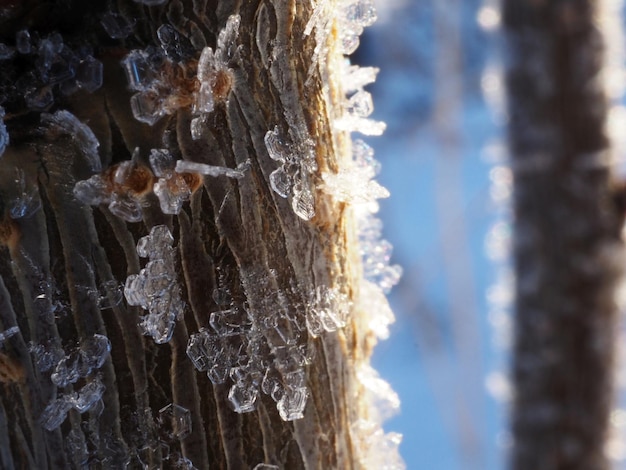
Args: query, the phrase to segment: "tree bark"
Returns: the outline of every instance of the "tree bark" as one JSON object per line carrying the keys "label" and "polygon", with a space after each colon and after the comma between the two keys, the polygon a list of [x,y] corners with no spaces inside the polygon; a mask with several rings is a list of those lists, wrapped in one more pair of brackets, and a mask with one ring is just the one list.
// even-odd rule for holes
{"label": "tree bark", "polygon": [[[319,169],[336,169],[337,163],[322,78],[316,70],[307,83],[315,41],[302,33],[313,8],[308,2],[277,0],[245,1],[170,1],[154,8],[130,1],[109,2],[112,9],[135,24],[133,33],[124,39],[110,39],[99,24],[107,2],[31,2],[0,2],[1,41],[13,47],[16,33],[26,27],[32,36],[46,37],[56,30],[73,49],[90,44],[104,67],[104,84],[95,92],[78,91],[66,97],[53,85],[54,102],[40,111],[67,110],[89,126],[99,141],[99,156],[105,169],[128,160],[149,167],[150,149],[168,148],[178,159],[229,167],[251,162],[242,178],[208,177],[177,216],[164,215],[154,194],[145,195],[142,222],[128,223],[113,215],[106,205],[90,207],[73,197],[76,183],[93,175],[75,136],[52,131],[40,122],[40,112],[25,104],[19,80],[31,72],[32,62],[18,55],[2,62],[2,96],[11,143],[0,161],[0,192],[3,208],[0,297],[0,331],[19,326],[19,333],[6,339],[0,350],[0,468],[137,468],[186,468],[183,456],[197,468],[252,468],[260,462],[286,468],[353,468],[358,465],[351,440],[350,425],[363,415],[354,378],[354,363],[368,357],[371,344],[361,326],[351,321],[344,330],[314,338],[306,330],[305,311],[317,286],[335,288],[353,299],[356,258],[349,248],[355,236],[341,205],[316,192],[316,215],[309,221],[302,220],[269,186],[269,175],[276,167],[263,142],[266,132],[274,128],[307,130]],[[302,419],[282,421],[274,401],[261,392],[254,411],[241,414],[232,411],[227,396],[232,382],[215,385],[194,369],[185,352],[190,335],[209,327],[210,313],[220,309],[212,292],[229,292],[231,303],[270,317],[278,310],[295,318],[288,326],[297,345],[316,354],[307,367],[308,402]],[[215,48],[219,32],[233,13],[241,16],[239,59],[231,63],[234,82],[227,99],[217,102],[201,140],[192,140],[189,131],[192,112],[186,105],[150,126],[134,119],[129,105],[131,94],[120,61],[131,49],[157,44],[156,29],[166,22],[195,42],[192,55],[197,60],[202,42]],[[103,308],[97,293],[108,280],[122,283],[145,265],[134,246],[156,225],[167,225],[174,237],[177,277],[186,308],[168,344],[157,344],[138,327],[142,309],[122,302]],[[52,368],[41,367],[33,351],[39,346],[69,354],[96,333],[111,340],[110,357],[98,371],[105,388],[102,407],[97,406],[82,414],[72,408],[60,426],[48,432],[41,424],[41,415],[53,399],[75,393],[92,375],[61,388],[51,381]],[[158,411],[172,403],[186,408],[191,416],[191,434],[181,439],[164,437]],[[26,190],[41,200],[41,208],[27,217],[11,218],[10,203],[21,194],[14,169],[23,171]],[[275,359],[275,350],[247,352],[265,356]],[[274,347],[279,340],[266,334],[266,347]]]}
{"label": "tree bark", "polygon": [[516,282],[512,428],[513,440],[511,463],[513,469],[603,469],[609,467],[604,449],[613,394],[614,349],[617,311],[615,290],[624,262],[620,232],[623,216],[614,203],[608,143],[603,130],[607,107],[600,76],[603,60],[603,40],[594,20],[597,2],[586,0],[547,2],[509,0],[504,2],[503,18],[507,41],[509,120],[509,133],[514,179],[514,255]]}

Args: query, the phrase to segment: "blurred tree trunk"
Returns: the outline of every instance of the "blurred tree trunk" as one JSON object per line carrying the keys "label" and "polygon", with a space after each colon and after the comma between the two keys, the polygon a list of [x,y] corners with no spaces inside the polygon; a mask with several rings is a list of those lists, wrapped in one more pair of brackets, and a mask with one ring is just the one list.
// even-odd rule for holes
{"label": "blurred tree trunk", "polygon": [[[75,139],[66,134],[53,134],[41,126],[40,113],[27,109],[20,97],[19,81],[30,63],[17,56],[1,63],[2,92],[11,144],[0,161],[0,190],[4,214],[0,266],[0,331],[18,325],[20,333],[7,339],[0,350],[0,468],[122,468],[127,461],[137,468],[140,460],[151,468],[184,468],[183,456],[199,468],[251,468],[262,462],[285,468],[352,468],[356,465],[348,428],[359,412],[349,354],[367,355],[367,346],[353,324],[336,334],[313,338],[303,329],[298,344],[316,350],[306,378],[310,396],[302,420],[282,421],[273,400],[261,393],[255,412],[236,414],[227,403],[229,384],[213,385],[203,373],[198,373],[185,355],[188,337],[209,323],[209,313],[219,308],[211,294],[217,288],[229,291],[233,299],[259,311],[285,309],[303,325],[305,308],[317,286],[337,286],[351,297],[351,270],[347,247],[353,235],[347,232],[340,208],[318,193],[315,218],[308,222],[296,217],[288,201],[271,190],[267,180],[277,164],[269,158],[263,138],[274,127],[308,129],[321,168],[336,166],[321,78],[317,75],[304,87],[315,42],[302,32],[312,10],[309,2],[281,0],[245,1],[170,0],[163,6],[148,7],[134,2],[29,1],[0,3],[0,41],[13,47],[16,32],[25,28],[42,38],[57,30],[73,48],[91,44],[104,66],[104,85],[94,93],[80,91],[64,98],[53,86],[55,100],[45,111],[68,110],[89,126],[97,136],[104,168],[129,159],[137,147],[139,162],[146,164],[150,149],[170,147],[180,158],[233,168],[250,159],[251,165],[242,179],[208,178],[177,217],[162,214],[155,196],[148,195],[141,223],[125,223],[103,206],[90,208],[73,197],[74,184],[91,176]],[[192,36],[198,28],[207,44],[214,47],[218,33],[232,13],[241,15],[239,38],[241,60],[233,68],[235,83],[227,104],[218,102],[202,139],[193,141],[189,135],[191,111],[183,107],[151,127],[134,120],[129,104],[131,94],[119,60],[131,49],[156,43],[156,29],[165,22]],[[107,280],[123,283],[128,275],[137,273],[142,265],[134,245],[155,225],[166,224],[173,233],[178,258],[177,271],[187,308],[168,344],[157,345],[137,327],[142,310],[122,302],[102,310],[95,293]],[[62,347],[67,352],[94,334],[106,335],[112,343],[111,355],[100,371],[105,388],[103,407],[80,414],[72,409],[60,427],[47,432],[39,422],[43,409],[56,397],[73,392],[72,384],[62,390],[50,381],[51,370],[40,370],[28,346]],[[171,402],[190,410],[192,427],[188,438],[163,440],[157,413]],[[29,217],[10,218],[10,201],[21,191],[15,180],[15,168],[24,171],[26,188],[41,199],[42,208]],[[99,25],[106,4],[134,23],[134,32],[126,40],[109,38]]]}
{"label": "blurred tree trunk", "polygon": [[602,37],[594,22],[596,2],[585,0],[542,2],[527,0],[506,0],[503,5],[503,20],[507,43],[507,80],[509,107],[509,134],[514,182],[516,305],[513,380],[514,400],[512,414],[513,445],[511,461],[513,469],[602,469],[610,467],[604,450],[613,395],[614,351],[617,309],[615,292],[624,261],[620,236],[622,217],[612,196],[608,145],[604,130],[607,105],[600,76],[603,59]]}

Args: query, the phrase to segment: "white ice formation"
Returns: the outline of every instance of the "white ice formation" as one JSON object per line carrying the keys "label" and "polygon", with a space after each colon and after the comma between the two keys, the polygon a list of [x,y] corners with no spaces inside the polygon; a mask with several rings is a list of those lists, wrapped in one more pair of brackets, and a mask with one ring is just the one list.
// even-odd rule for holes
{"label": "white ice formation", "polygon": [[[40,422],[44,428],[50,431],[60,426],[66,418],[68,411],[73,408],[80,413],[92,410],[100,401],[105,390],[105,386],[98,375],[93,374],[102,367],[109,356],[111,348],[111,343],[105,335],[95,334],[93,336],[83,341],[77,349],[66,355],[62,353],[53,367],[51,379],[56,386],[63,388],[69,387],[80,379],[88,379],[85,384],[77,391],[73,391],[63,394],[49,402],[40,417]],[[44,348],[41,344],[30,349],[36,356],[36,361],[42,371],[43,369],[40,363],[44,357],[42,353]]]}
{"label": "white ice formation", "polygon": [[[358,47],[360,33],[377,19],[373,0],[316,0],[314,4],[314,12],[305,29],[305,35],[314,35],[316,43],[314,63],[309,73],[310,78],[317,70],[329,83],[326,98],[333,115],[335,146],[338,152],[338,170],[323,172],[321,189],[338,201],[350,204],[357,227],[363,268],[362,280],[354,300],[356,309],[368,313],[368,324],[371,335],[380,339],[388,338],[388,326],[395,320],[384,295],[399,281],[401,267],[390,265],[391,245],[381,238],[382,224],[375,215],[378,210],[376,199],[387,197],[389,192],[373,180],[380,168],[373,156],[373,150],[361,140],[348,141],[348,133],[357,132],[366,135],[379,135],[386,129],[384,123],[370,119],[373,108],[371,95],[363,88],[375,80],[378,69],[353,65],[347,57]],[[353,445],[355,454],[365,468],[402,469],[404,464],[398,450],[402,435],[393,432],[385,433],[381,422],[399,409],[399,400],[389,385],[365,361],[358,365],[357,379],[361,382],[360,400],[371,405],[367,414],[352,424]],[[339,36],[338,45],[332,36],[335,31]]]}
{"label": "white ice formation", "polygon": [[140,239],[137,245],[137,252],[140,257],[150,259],[144,268],[137,274],[130,275],[127,279],[124,290],[124,294],[129,305],[141,307],[149,313],[143,317],[140,325],[145,335],[151,336],[156,343],[160,344],[168,342],[172,336],[176,320],[182,318],[185,308],[185,304],[182,299],[176,271],[176,252],[173,246],[174,240],[167,226],[163,225],[157,225],[152,228],[149,234]]}

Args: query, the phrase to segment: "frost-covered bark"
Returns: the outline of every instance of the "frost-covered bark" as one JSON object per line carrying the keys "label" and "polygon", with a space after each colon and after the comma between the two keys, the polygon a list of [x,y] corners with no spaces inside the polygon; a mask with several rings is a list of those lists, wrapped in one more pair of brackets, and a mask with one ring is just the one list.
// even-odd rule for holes
{"label": "frost-covered bark", "polygon": [[[375,335],[384,336],[390,314],[382,293],[397,281],[397,272],[375,259],[369,276],[380,284],[363,283],[353,214],[346,203],[367,202],[387,193],[373,181],[368,147],[355,142],[353,153],[357,168],[345,165],[351,146],[344,129],[380,134],[385,125],[366,119],[372,105],[363,89],[373,73],[366,69],[343,88],[328,66],[330,56],[341,67],[341,52],[332,45],[341,38],[344,48],[357,47],[359,30],[373,19],[369,7],[350,2],[252,1],[122,1],[112,2],[11,2],[0,8],[0,110],[5,112],[0,134],[0,195],[2,203],[0,277],[0,468],[82,468],[93,465],[108,468],[252,468],[261,463],[286,468],[356,468],[383,444],[393,453],[376,455],[394,466],[398,436],[385,437],[363,396],[376,391],[394,395],[367,365]],[[355,30],[336,30],[351,20]],[[359,96],[344,103],[346,90]],[[375,235],[381,230],[375,223],[369,231]]]}
{"label": "frost-covered bark", "polygon": [[608,143],[604,133],[606,102],[600,77],[603,60],[602,36],[594,21],[597,2],[586,0],[544,2],[509,0],[504,2],[503,20],[508,44],[507,77],[509,108],[509,132],[514,180],[516,299],[515,341],[513,364],[512,467],[516,469],[608,469],[604,448],[612,396],[612,381],[617,307],[615,289],[624,261],[619,235],[622,219],[611,197]]}

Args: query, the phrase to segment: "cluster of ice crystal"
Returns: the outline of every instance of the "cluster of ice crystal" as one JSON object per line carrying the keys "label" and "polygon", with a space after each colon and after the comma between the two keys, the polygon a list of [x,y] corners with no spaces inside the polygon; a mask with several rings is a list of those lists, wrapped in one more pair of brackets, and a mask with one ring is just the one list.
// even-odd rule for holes
{"label": "cluster of ice crystal", "polygon": [[238,304],[229,298],[229,292],[217,288],[213,296],[220,309],[210,313],[210,328],[203,328],[189,338],[187,354],[198,371],[206,372],[209,379],[216,385],[231,381],[228,398],[234,410],[241,413],[255,411],[260,393],[268,395],[275,401],[278,412],[283,420],[289,421],[302,418],[309,394],[306,384],[306,367],[313,358],[312,344],[308,344],[305,332],[309,324],[316,335],[328,331],[334,331],[344,325],[350,305],[345,296],[335,289],[319,287],[305,305],[292,305],[287,300],[293,293],[282,292],[271,287],[275,283],[265,275],[259,273],[243,284],[262,294],[261,305],[250,306],[247,302]]}
{"label": "cluster of ice crystal", "polygon": [[370,146],[361,140],[356,140],[352,143],[353,157],[351,164],[347,165],[336,173],[325,172],[321,175],[324,182],[323,187],[324,191],[332,195],[336,200],[353,204],[362,203],[369,203],[381,198],[389,197],[389,192],[373,179],[377,174],[379,167],[373,158],[373,151]]}
{"label": "cluster of ice crystal", "polygon": [[[380,169],[371,148],[361,140],[353,140],[351,147],[344,144],[345,139],[338,137],[343,133],[359,132],[366,135],[380,135],[385,129],[385,124],[369,118],[373,110],[372,97],[364,88],[375,80],[378,68],[353,66],[345,56],[355,51],[359,44],[359,36],[365,27],[369,26],[377,19],[373,0],[318,0],[314,5],[314,11],[304,31],[305,37],[314,33],[316,43],[315,52],[307,83],[316,71],[330,83],[338,85],[336,90],[326,89],[326,99],[331,106],[336,147],[341,150],[351,148],[351,154],[338,159],[338,171],[322,173],[322,189],[338,201],[350,203],[357,223],[361,258],[364,271],[356,299],[357,309],[368,314],[367,322],[371,333],[382,340],[389,336],[389,324],[395,321],[385,295],[398,281],[401,273],[400,266],[390,266],[391,245],[381,238],[382,224],[375,215],[379,207],[376,199],[389,196],[388,191],[373,180]],[[397,397],[386,382],[379,377],[367,363],[359,364],[356,376],[361,384],[360,399],[371,406],[366,419],[360,419],[352,424],[352,436],[355,453],[365,468],[405,468],[397,450],[402,436],[395,433],[384,434],[382,421],[399,406]]]}
{"label": "cluster of ice crystal", "polygon": [[209,47],[204,48],[197,64],[192,58],[196,51],[188,38],[184,37],[172,26],[165,24],[158,28],[157,34],[161,47],[159,50],[153,47],[132,50],[121,62],[126,73],[130,89],[137,92],[131,98],[131,107],[134,117],[141,122],[153,125],[165,115],[170,114],[183,107],[190,106],[196,116],[191,125],[193,137],[197,138],[201,133],[203,117],[212,111],[216,101],[226,99],[232,84],[232,74],[228,65],[236,50],[235,42],[238,34],[239,16],[231,16],[223,30],[219,33],[217,48],[215,52]]}
{"label": "cluster of ice crystal", "polygon": [[41,202],[38,189],[35,185],[28,189],[26,187],[26,183],[24,171],[21,169],[16,169],[16,176],[15,181],[17,188],[17,195],[9,204],[9,214],[12,219],[27,218],[36,213],[41,207]]}
{"label": "cluster of ice crystal", "polygon": [[173,157],[167,149],[152,149],[149,159],[154,174],[158,179],[153,188],[154,192],[158,198],[162,212],[166,214],[178,214],[180,211],[184,202],[188,200],[192,193],[192,189],[183,175],[175,171],[175,162]]}
{"label": "cluster of ice crystal", "polygon": [[88,382],[76,392],[69,393],[61,396],[51,401],[46,407],[40,417],[40,422],[46,430],[51,431],[59,427],[66,418],[68,412],[73,408],[81,414],[94,409],[98,403],[101,403],[102,396],[106,388],[102,382],[100,377],[96,376]]}
{"label": "cluster of ice crystal", "polygon": [[34,357],[34,362],[40,372],[44,372],[48,371],[54,367],[65,356],[65,352],[59,347],[49,344],[36,344],[30,341],[29,346],[29,351]]}
{"label": "cluster of ice crystal", "polygon": [[390,260],[393,247],[388,241],[382,238],[382,222],[375,215],[375,211],[379,208],[375,207],[362,207],[358,217],[360,247],[364,271],[364,278],[379,287],[385,294],[389,292],[393,286],[397,284],[403,271],[399,265],[390,265]]}
{"label": "cluster of ice crystal", "polygon": [[137,253],[141,257],[150,259],[145,267],[137,274],[131,275],[127,278],[124,290],[124,294],[129,305],[140,306],[149,314],[142,317],[141,326],[145,335],[151,336],[157,344],[167,343],[172,336],[176,320],[183,316],[185,305],[181,298],[180,288],[176,272],[174,240],[167,226],[163,225],[158,225],[153,227],[148,235],[141,238],[137,245]]}
{"label": "cluster of ice crystal", "polygon": [[111,349],[111,344],[108,338],[104,335],[94,334],[92,337],[82,342],[79,348],[61,358],[56,365],[51,375],[51,379],[54,384],[60,387],[65,387],[75,382],[92,374],[95,370],[100,369],[108,357]]}
{"label": "cluster of ice crystal", "polygon": [[19,327],[15,326],[12,327],[7,329],[1,332],[0,333],[0,347],[10,338],[20,332]]}
{"label": "cluster of ice crystal", "polygon": [[142,206],[144,193],[150,189],[153,178],[152,172],[145,167],[137,164],[133,161],[126,161],[111,167],[104,172],[96,174],[86,180],[78,181],[75,185],[73,192],[75,197],[87,205],[94,205],[107,204],[110,212],[128,222],[138,222],[142,220],[143,216]]}
{"label": "cluster of ice crystal", "polygon": [[97,172],[102,170],[102,164],[98,152],[99,142],[91,129],[74,115],[68,111],[64,110],[60,110],[52,114],[42,113],[41,118],[42,123],[54,130],[71,136],[85,157],[89,166],[92,171]]}
{"label": "cluster of ice crystal", "polygon": [[200,56],[197,69],[197,79],[200,85],[194,97],[193,110],[195,116],[191,123],[191,134],[193,139],[200,139],[205,115],[212,112],[216,101],[222,101],[226,99],[233,83],[233,76],[229,64],[233,59],[238,49],[236,43],[239,31],[240,19],[239,15],[233,15],[228,18],[226,25],[219,33],[215,51],[210,47],[205,47]]}
{"label": "cluster of ice crystal", "polygon": [[[49,349],[42,345],[31,346],[31,350],[35,355],[40,370],[48,370],[53,367],[51,379],[54,384],[60,387],[67,387],[82,379],[87,379],[85,384],[77,391],[72,391],[54,399],[47,405],[40,417],[40,421],[43,427],[50,431],[56,429],[64,421],[69,410],[73,408],[80,413],[92,410],[101,400],[105,387],[98,375],[92,375],[101,368],[109,356],[111,348],[111,343],[105,335],[95,334],[93,336],[83,341],[78,348],[66,355],[60,348]],[[51,364],[58,359],[55,366]]]}
{"label": "cluster of ice crystal", "polygon": [[4,122],[5,116],[5,109],[0,105],[0,158],[4,153],[4,152],[8,146],[10,141],[8,132],[6,126]]}
{"label": "cluster of ice crystal", "polygon": [[351,304],[346,295],[341,292],[336,288],[332,289],[325,286],[318,286],[311,295],[311,298],[307,306],[306,324],[309,333],[315,337],[327,332],[332,332],[345,326],[348,316]]}
{"label": "cluster of ice crystal", "polygon": [[16,89],[22,94],[28,107],[36,112],[46,109],[53,103],[55,89],[64,95],[70,95],[79,90],[93,92],[102,86],[103,72],[103,64],[93,57],[93,50],[87,46],[82,46],[74,50],[64,43],[63,38],[60,33],[54,33],[44,38],[33,38],[27,29],[16,32],[14,48],[0,43],[0,60],[10,59],[18,54],[24,63],[30,63],[31,67],[26,66],[27,72],[18,78],[15,84]]}
{"label": "cluster of ice crystal", "polygon": [[313,145],[310,139],[305,139],[301,142],[288,142],[277,126],[272,130],[268,131],[265,136],[265,143],[269,156],[281,165],[270,174],[270,184],[274,192],[285,199],[291,197],[292,210],[303,220],[311,220],[315,215],[315,203],[313,179],[313,175],[318,169]]}
{"label": "cluster of ice crystal", "polygon": [[166,80],[162,79],[161,67],[166,59],[156,50],[149,49],[147,50],[133,50],[121,61],[127,76],[130,89],[138,92],[131,97],[131,107],[134,117],[140,121],[153,126],[163,115],[173,113],[178,107],[172,107],[168,101],[164,89]]}

